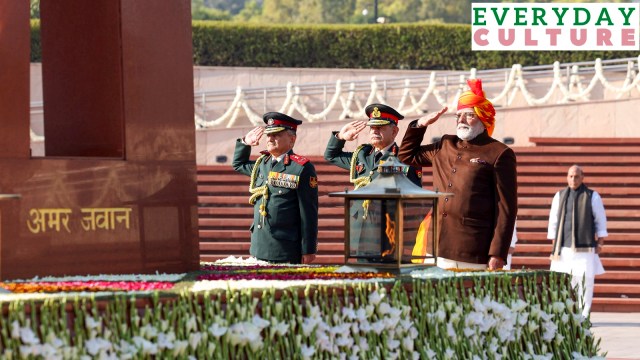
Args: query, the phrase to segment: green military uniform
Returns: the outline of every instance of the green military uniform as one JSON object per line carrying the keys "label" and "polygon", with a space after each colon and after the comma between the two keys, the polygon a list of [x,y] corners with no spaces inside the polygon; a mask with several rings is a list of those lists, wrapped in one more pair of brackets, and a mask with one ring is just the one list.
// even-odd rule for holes
{"label": "green military uniform", "polygon": [[[398,145],[394,142],[389,151],[385,153],[376,161],[375,158],[376,154],[375,149],[371,144],[365,144],[360,146],[353,152],[347,152],[343,151],[346,141],[337,139],[336,136],[337,132],[333,132],[333,134],[330,138],[326,148],[324,158],[332,164],[351,171],[352,164],[352,160],[354,161],[352,178],[355,179],[370,177],[369,182],[378,176],[377,168],[380,163],[386,161],[390,154],[397,156],[398,150]],[[418,186],[421,186],[421,182],[422,172],[411,166],[407,166],[405,173],[410,180]]]}
{"label": "green military uniform", "polygon": [[237,141],[232,165],[235,170],[251,177],[250,185],[251,199],[255,201],[253,223],[250,228],[251,234],[250,254],[261,260],[278,262],[301,263],[301,255],[315,254],[317,250],[318,218],[318,199],[317,176],[314,167],[308,159],[289,151],[282,160],[273,164],[273,157],[264,150],[256,161],[250,161],[251,146],[245,145],[239,138]]}
{"label": "green military uniform", "polygon": [[[385,215],[394,218],[397,204],[394,200],[382,201],[378,200],[370,201],[359,200],[353,202],[350,210],[351,224],[349,237],[351,256],[363,256],[375,261],[383,261],[392,260],[397,254],[390,253],[392,246],[387,232],[388,228]],[[395,142],[387,150],[376,153],[375,147],[370,144],[359,145],[353,153],[343,151],[346,141],[336,138],[337,132],[333,132],[327,145],[324,156],[326,160],[335,165],[350,171],[350,180],[354,185],[355,189],[366,186],[380,174],[377,170],[380,163],[386,161],[391,154],[397,156],[399,148]],[[391,107],[383,104],[370,104],[364,109],[369,120],[366,126],[396,126],[404,117]],[[422,171],[407,165],[405,172],[408,178],[417,186],[421,186]],[[380,248],[373,248],[372,244],[380,244]]]}

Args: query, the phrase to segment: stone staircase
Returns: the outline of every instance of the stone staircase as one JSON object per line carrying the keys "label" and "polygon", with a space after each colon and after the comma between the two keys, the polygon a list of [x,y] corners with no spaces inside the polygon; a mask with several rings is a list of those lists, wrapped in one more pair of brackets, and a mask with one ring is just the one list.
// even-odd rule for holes
{"label": "stone staircase", "polygon": [[[513,260],[513,268],[549,269],[551,243],[546,237],[550,205],[555,192],[566,186],[566,172],[571,165],[578,164],[585,170],[585,183],[601,194],[607,212],[609,236],[601,258],[607,272],[597,278],[593,307],[594,311],[640,311],[640,138],[530,138],[535,146],[514,148],[518,157],[519,211],[517,227],[519,240]],[[230,165],[220,166],[198,166],[200,249],[201,261],[211,261],[229,256],[247,256],[249,249],[249,229],[252,219],[252,208],[248,203],[248,177],[235,173]],[[320,194],[319,247],[317,263],[339,263],[343,261],[344,220],[343,198],[328,198],[327,193],[350,189],[347,171],[331,165],[319,157],[310,157],[318,172]],[[424,184],[426,188],[432,188],[430,168],[424,168]]]}

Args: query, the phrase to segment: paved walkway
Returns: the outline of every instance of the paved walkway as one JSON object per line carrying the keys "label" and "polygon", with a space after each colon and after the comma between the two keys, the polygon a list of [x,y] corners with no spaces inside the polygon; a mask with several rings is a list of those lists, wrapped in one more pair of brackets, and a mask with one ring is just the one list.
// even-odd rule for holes
{"label": "paved walkway", "polygon": [[613,313],[591,312],[592,331],[596,337],[601,339],[600,347],[602,352],[608,352],[607,359],[611,360],[618,359],[631,359],[640,360],[640,313]]}

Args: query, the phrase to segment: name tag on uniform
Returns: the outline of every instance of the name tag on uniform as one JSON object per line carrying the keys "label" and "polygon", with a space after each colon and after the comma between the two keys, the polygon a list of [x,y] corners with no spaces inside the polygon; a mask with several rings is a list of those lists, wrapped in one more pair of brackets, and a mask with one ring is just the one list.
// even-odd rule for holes
{"label": "name tag on uniform", "polygon": [[299,176],[295,175],[276,172],[269,172],[268,184],[272,186],[293,189],[297,189],[299,182]]}

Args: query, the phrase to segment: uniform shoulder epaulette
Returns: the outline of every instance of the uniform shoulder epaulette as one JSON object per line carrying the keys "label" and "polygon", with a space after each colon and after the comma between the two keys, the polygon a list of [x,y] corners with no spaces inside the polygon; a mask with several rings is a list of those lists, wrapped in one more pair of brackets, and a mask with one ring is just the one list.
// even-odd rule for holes
{"label": "uniform shoulder epaulette", "polygon": [[303,165],[310,161],[308,158],[295,154],[291,154],[290,157],[293,161],[301,165]]}
{"label": "uniform shoulder epaulette", "polygon": [[270,154],[268,150],[264,150],[260,152],[260,154],[265,155],[270,155]]}
{"label": "uniform shoulder epaulette", "polygon": [[375,151],[375,147],[371,144],[370,144],[367,143],[362,145],[361,150],[363,150],[367,152],[367,154],[369,154]]}

